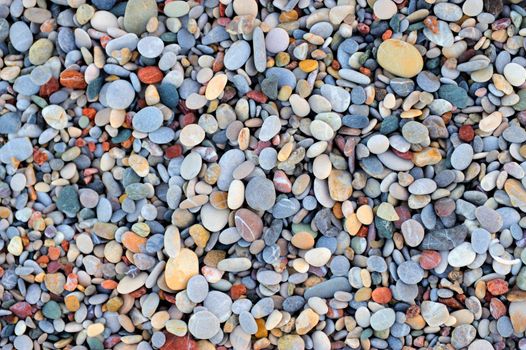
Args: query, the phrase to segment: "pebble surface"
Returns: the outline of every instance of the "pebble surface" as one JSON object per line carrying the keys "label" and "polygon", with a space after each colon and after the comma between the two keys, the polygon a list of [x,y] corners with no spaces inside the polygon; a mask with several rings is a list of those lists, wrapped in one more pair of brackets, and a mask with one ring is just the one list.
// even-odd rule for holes
{"label": "pebble surface", "polygon": [[166,0],[7,0],[0,2],[0,349],[135,350],[260,350],[411,349],[526,350],[526,11],[521,0],[402,1],[398,0]]}

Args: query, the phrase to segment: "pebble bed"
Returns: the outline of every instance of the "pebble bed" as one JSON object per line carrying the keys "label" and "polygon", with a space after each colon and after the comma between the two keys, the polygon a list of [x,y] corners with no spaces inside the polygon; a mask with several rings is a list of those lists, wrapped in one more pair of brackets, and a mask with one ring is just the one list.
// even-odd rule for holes
{"label": "pebble bed", "polygon": [[133,350],[332,350],[341,349],[526,350],[526,8],[523,0],[202,0],[180,1],[146,0],[0,0],[0,349]]}

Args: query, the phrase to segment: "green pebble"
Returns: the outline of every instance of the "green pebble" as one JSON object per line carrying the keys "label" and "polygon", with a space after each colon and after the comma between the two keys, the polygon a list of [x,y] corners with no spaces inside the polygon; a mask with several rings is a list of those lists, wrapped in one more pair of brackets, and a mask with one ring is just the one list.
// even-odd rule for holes
{"label": "green pebble", "polygon": [[407,32],[422,30],[426,27],[425,26],[423,22],[419,22],[409,25],[406,31]]}
{"label": "green pebble", "polygon": [[158,92],[162,103],[171,108],[176,108],[178,105],[180,99],[178,91],[176,86],[172,84],[166,83],[162,83],[158,88]]}
{"label": "green pebble", "polygon": [[299,232],[307,232],[313,236],[315,239],[317,235],[317,233],[316,232],[312,230],[311,226],[307,224],[292,224],[292,230],[293,234],[295,234]]}
{"label": "green pebble", "polygon": [[394,227],[393,223],[380,218],[380,217],[376,216],[374,219],[374,223],[377,230],[378,235],[380,238],[384,238],[391,239],[393,235]]}
{"label": "green pebble", "polygon": [[367,242],[365,238],[361,237],[356,237],[356,236],[351,239],[351,247],[354,251],[356,254],[360,254],[364,253],[367,247]]}
{"label": "green pebble", "polygon": [[387,135],[397,130],[398,128],[399,123],[399,119],[397,116],[391,115],[393,116],[386,117],[382,122],[380,128],[380,132],[385,135]]}
{"label": "green pebble", "polygon": [[91,350],[104,350],[104,347],[102,341],[98,338],[88,338],[87,341],[86,341],[90,349]]}
{"label": "green pebble", "polygon": [[141,179],[131,168],[127,168],[124,172],[122,182],[123,186],[126,187],[131,184],[138,183],[142,180]]}
{"label": "green pebble", "polygon": [[94,218],[96,218],[96,214],[92,209],[86,208],[84,208],[79,211],[78,216],[81,220],[86,220]]}
{"label": "green pebble", "polygon": [[63,212],[69,217],[74,217],[81,209],[77,191],[74,186],[65,186],[60,192],[57,199],[56,204],[58,209]]}
{"label": "green pebble", "polygon": [[513,108],[518,111],[522,111],[526,110],[526,89],[523,89],[517,92],[517,93],[519,97],[519,101],[517,104],[513,105]]}
{"label": "green pebble", "polygon": [[104,82],[104,78],[100,77],[98,77],[90,82],[87,87],[86,92],[86,96],[87,94],[88,101],[94,101],[96,100]]}
{"label": "green pebble", "polygon": [[442,85],[438,91],[439,97],[448,101],[458,108],[463,108],[467,107],[469,99],[466,90],[458,86],[452,85]]}
{"label": "green pebble", "polygon": [[165,32],[160,36],[161,40],[162,40],[166,43],[175,43],[177,40],[177,34],[172,32]]}
{"label": "green pebble", "polygon": [[89,118],[85,116],[81,116],[79,119],[78,124],[81,128],[87,128],[85,127],[89,126],[89,122],[90,122]]}
{"label": "green pebble", "polygon": [[128,185],[125,189],[125,191],[129,198],[133,200],[138,200],[146,198],[146,196],[150,193],[149,188],[146,184],[140,183],[135,183]]}
{"label": "green pebble", "polygon": [[131,135],[131,130],[127,129],[122,129],[118,132],[117,136],[113,137],[112,140],[113,143],[120,143],[125,141],[128,140]]}
{"label": "green pebble", "polygon": [[56,302],[51,300],[44,305],[42,309],[42,312],[45,317],[49,319],[54,319],[52,320],[60,319],[62,315],[62,310],[61,312],[60,305]]}
{"label": "green pebble", "polygon": [[363,330],[360,335],[360,339],[363,340],[369,339],[373,334],[373,330],[370,328],[366,328],[368,329]]}
{"label": "green pebble", "polygon": [[389,25],[393,30],[396,33],[400,32],[400,27],[401,19],[398,15],[394,15],[389,22]]}
{"label": "green pebble", "polygon": [[429,70],[433,70],[439,67],[440,65],[440,58],[438,57],[436,58],[430,59],[426,61],[426,68]]}
{"label": "green pebble", "polygon": [[390,331],[389,329],[385,329],[387,330],[378,331],[374,331],[375,338],[376,337],[382,339],[387,339],[389,337]]}
{"label": "green pebble", "polygon": [[31,100],[41,108],[43,109],[44,108],[49,105],[48,104],[47,101],[39,96],[35,95],[33,95],[32,97],[31,95]]}

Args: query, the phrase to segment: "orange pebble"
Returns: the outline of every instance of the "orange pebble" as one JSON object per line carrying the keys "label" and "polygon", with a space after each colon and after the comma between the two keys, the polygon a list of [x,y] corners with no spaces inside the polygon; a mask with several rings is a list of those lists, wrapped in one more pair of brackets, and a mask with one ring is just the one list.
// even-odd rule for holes
{"label": "orange pebble", "polygon": [[64,286],[64,289],[68,291],[73,291],[77,288],[78,284],[78,278],[76,274],[75,273],[72,273],[68,274],[66,282]]}
{"label": "orange pebble", "polygon": [[122,242],[125,247],[134,253],[140,253],[143,249],[146,243],[146,238],[140,236],[134,233],[135,232],[127,231],[129,232],[125,232],[122,236]]}
{"label": "orange pebble", "polygon": [[267,329],[265,327],[265,320],[263,319],[256,319],[256,324],[257,322],[258,329],[255,335],[256,338],[262,338],[267,337],[268,333]]}
{"label": "orange pebble", "polygon": [[101,287],[108,290],[112,290],[117,288],[118,284],[116,281],[112,280],[105,280],[101,283]]}
{"label": "orange pebble", "polygon": [[69,69],[71,70],[66,70],[61,73],[60,76],[60,84],[63,86],[67,88],[76,89],[85,89],[87,85],[86,81],[84,79],[84,74],[78,71]]}
{"label": "orange pebble", "polygon": [[61,251],[60,248],[56,247],[49,247],[48,250],[48,255],[50,259],[54,261],[54,260],[58,260],[58,259],[60,256]]}
{"label": "orange pebble", "polygon": [[243,284],[236,284],[232,286],[230,292],[231,298],[234,300],[236,300],[245,295],[246,295],[247,291],[247,289],[245,285]]}
{"label": "orange pebble", "polygon": [[40,256],[37,260],[36,260],[39,265],[44,266],[42,265],[47,265],[49,262],[49,257],[45,255]]}
{"label": "orange pebble", "polygon": [[146,84],[155,84],[159,82],[163,79],[164,76],[162,72],[158,67],[154,66],[147,66],[149,67],[140,68],[138,71],[138,77],[140,81]]}
{"label": "orange pebble", "polygon": [[372,299],[377,303],[381,304],[385,304],[391,301],[392,299],[392,293],[390,289],[386,287],[380,287],[375,289],[372,293]]}
{"label": "orange pebble", "polygon": [[389,29],[385,31],[382,35],[382,40],[384,40],[384,41],[391,38],[393,33],[391,29]]}

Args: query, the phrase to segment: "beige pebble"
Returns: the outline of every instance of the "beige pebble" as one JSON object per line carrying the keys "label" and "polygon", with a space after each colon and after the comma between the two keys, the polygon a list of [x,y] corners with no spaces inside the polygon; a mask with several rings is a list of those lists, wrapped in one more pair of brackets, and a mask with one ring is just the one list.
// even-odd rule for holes
{"label": "beige pebble", "polygon": [[189,124],[182,129],[180,134],[179,139],[182,144],[187,147],[193,147],[199,144],[203,141],[205,137],[205,133],[202,127],[197,124]]}
{"label": "beige pebble", "polygon": [[228,79],[226,75],[224,74],[218,74],[212,78],[208,83],[206,90],[205,95],[208,100],[213,100],[219,97],[222,93],[223,92],[226,85]]}

